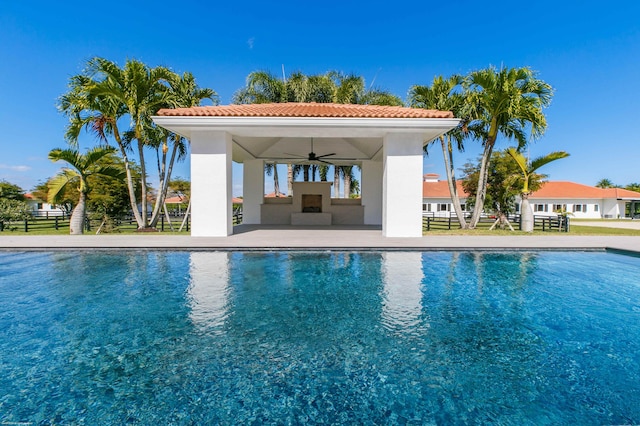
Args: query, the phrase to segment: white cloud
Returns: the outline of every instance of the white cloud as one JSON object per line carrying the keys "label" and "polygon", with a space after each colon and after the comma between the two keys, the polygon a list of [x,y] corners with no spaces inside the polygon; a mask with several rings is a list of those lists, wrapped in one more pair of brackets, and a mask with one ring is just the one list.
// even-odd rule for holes
{"label": "white cloud", "polygon": [[4,169],[13,171],[22,172],[26,172],[32,169],[30,166],[21,165],[15,166],[11,166],[3,164],[0,164],[0,169]]}
{"label": "white cloud", "polygon": [[252,37],[247,40],[247,44],[249,48],[249,49],[253,49],[254,45],[255,39],[256,38]]}

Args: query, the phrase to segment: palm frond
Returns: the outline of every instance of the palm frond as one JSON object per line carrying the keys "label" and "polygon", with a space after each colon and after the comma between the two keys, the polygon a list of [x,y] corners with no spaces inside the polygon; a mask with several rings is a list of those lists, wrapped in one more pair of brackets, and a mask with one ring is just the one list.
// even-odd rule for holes
{"label": "palm frond", "polygon": [[47,184],[49,190],[47,197],[47,202],[51,204],[57,204],[61,202],[62,198],[61,196],[64,192],[69,184],[73,184],[77,183],[79,179],[79,175],[75,171],[68,169],[63,169],[60,173],[50,179]]}

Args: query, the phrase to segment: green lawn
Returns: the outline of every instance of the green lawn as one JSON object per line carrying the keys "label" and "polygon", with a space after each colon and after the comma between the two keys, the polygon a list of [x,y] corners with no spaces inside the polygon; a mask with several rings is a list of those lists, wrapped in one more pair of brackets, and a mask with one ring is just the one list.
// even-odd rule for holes
{"label": "green lawn", "polygon": [[[502,235],[506,236],[521,235],[535,235],[539,236],[548,235],[601,235],[640,236],[640,230],[601,227],[583,226],[579,225],[580,221],[576,220],[571,222],[570,233],[564,233],[550,231],[544,232],[535,230],[532,234],[519,231],[501,230],[500,229],[491,231],[486,228],[487,227],[474,230],[463,230],[459,229],[445,230],[437,230],[425,231],[423,235]],[[68,225],[56,230],[52,228],[42,228],[35,226],[31,226],[29,232],[24,232],[24,226],[20,224],[14,224],[10,228],[0,232],[0,237],[5,236],[28,235],[67,235],[69,231]],[[165,223],[165,232],[138,232],[135,225],[126,224],[120,227],[117,232],[111,234],[121,234],[131,235],[135,234],[144,235],[190,235],[190,232],[184,230],[180,232],[170,230],[169,226]],[[96,228],[92,231],[84,232],[89,235],[95,234]],[[176,230],[179,228],[180,222],[174,225]],[[619,222],[616,220],[610,220],[613,222]]]}

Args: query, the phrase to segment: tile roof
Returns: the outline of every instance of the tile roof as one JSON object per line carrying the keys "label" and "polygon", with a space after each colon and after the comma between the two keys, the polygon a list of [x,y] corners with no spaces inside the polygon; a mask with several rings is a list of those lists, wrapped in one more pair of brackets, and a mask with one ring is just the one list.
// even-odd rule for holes
{"label": "tile roof", "polygon": [[202,106],[187,108],[161,109],[157,112],[157,116],[227,117],[301,117],[354,118],[455,118],[451,111],[444,111],[392,106],[321,103],[269,103],[267,104],[239,104],[215,106]]}
{"label": "tile roof", "polygon": [[[640,193],[620,188],[608,188],[604,189],[567,181],[548,181],[540,189],[529,196],[530,199],[617,199],[640,200]],[[423,182],[423,198],[449,198],[450,194],[446,180]],[[461,185],[460,181],[457,181],[458,194],[462,198],[468,197]]]}
{"label": "tile roof", "polygon": [[278,196],[276,196],[275,192],[270,192],[272,193],[265,194],[264,197],[267,198],[287,198],[287,196],[285,193],[281,192],[280,192]]}
{"label": "tile roof", "polygon": [[537,191],[530,195],[529,199],[547,199],[551,198],[576,199],[636,199],[640,199],[640,193],[620,188],[599,188],[567,181],[548,181]]}
{"label": "tile roof", "polygon": [[168,204],[179,204],[186,203],[189,201],[185,198],[187,197],[177,196],[171,196],[173,197],[169,197],[165,198],[165,203]]}
{"label": "tile roof", "polygon": [[[423,198],[450,198],[451,196],[448,185],[448,181],[444,180],[438,181],[431,181],[423,182]],[[464,190],[460,181],[456,181],[457,190],[459,197],[464,198],[468,197],[468,195]]]}

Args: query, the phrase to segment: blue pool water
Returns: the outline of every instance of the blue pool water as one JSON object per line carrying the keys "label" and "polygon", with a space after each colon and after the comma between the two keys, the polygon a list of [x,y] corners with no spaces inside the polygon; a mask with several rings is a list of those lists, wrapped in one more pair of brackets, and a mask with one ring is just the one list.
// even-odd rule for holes
{"label": "blue pool water", "polygon": [[640,258],[601,252],[464,253],[448,252],[371,252],[359,253],[311,252],[236,253],[212,252],[54,252],[0,253],[0,424],[15,422],[35,424],[483,424],[640,424]]}

